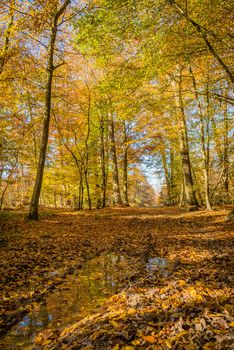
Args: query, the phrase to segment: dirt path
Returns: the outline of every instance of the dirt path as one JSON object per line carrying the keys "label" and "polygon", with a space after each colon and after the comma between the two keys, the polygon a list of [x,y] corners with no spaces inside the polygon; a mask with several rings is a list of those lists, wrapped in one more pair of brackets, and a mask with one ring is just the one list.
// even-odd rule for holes
{"label": "dirt path", "polygon": [[[158,272],[148,275],[139,271],[128,293],[113,302],[119,306],[119,312],[122,316],[121,327],[114,321],[110,324],[111,301],[92,324],[102,324],[102,328],[108,330],[102,334],[84,322],[83,328],[79,325],[79,333],[76,341],[96,349],[121,349],[125,347],[132,348],[162,349],[173,348],[175,342],[181,342],[181,349],[207,349],[221,349],[230,348],[230,331],[234,324],[230,317],[233,305],[232,295],[233,277],[233,236],[232,224],[223,222],[227,210],[208,212],[181,213],[178,208],[127,209],[115,208],[81,213],[57,210],[44,212],[40,222],[28,222],[23,219],[23,213],[0,216],[1,248],[1,295],[3,296],[1,306],[1,335],[32,309],[35,301],[41,299],[63,281],[64,275],[81,266],[86,260],[105,252],[116,252],[135,257],[145,262],[149,257],[167,258],[167,273],[163,275]],[[159,313],[159,304],[167,317],[156,322],[151,316],[145,318],[141,315],[152,314]],[[194,312],[192,320],[202,325],[190,331],[191,316]],[[194,336],[194,347],[189,347],[188,338]],[[139,301],[134,303],[131,298],[138,293]],[[67,343],[72,331],[67,331],[65,338]],[[166,301],[161,300],[155,301],[164,293]],[[51,276],[53,270],[59,270],[59,275]],[[184,304],[180,311],[181,306],[175,303],[178,299]],[[181,327],[186,321],[191,315],[186,328]],[[136,304],[142,311],[136,314]],[[200,340],[203,330],[208,330],[203,335],[204,340]],[[173,321],[173,314],[181,315]],[[138,327],[142,332],[135,332]],[[90,335],[96,332],[96,337]],[[137,279],[141,276],[140,283]],[[180,329],[178,323],[180,319]]]}

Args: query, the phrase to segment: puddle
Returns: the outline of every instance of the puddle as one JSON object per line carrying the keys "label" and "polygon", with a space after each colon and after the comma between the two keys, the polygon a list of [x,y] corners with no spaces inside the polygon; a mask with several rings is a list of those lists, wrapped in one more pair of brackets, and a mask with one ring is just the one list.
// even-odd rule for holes
{"label": "puddle", "polygon": [[[86,262],[85,266],[75,272],[75,274],[69,275],[64,279],[64,283],[57,287],[54,292],[49,295],[46,300],[34,306],[34,310],[25,316],[22,321],[12,328],[2,340],[0,343],[0,348],[5,350],[40,349],[40,346],[35,346],[34,341],[36,335],[46,329],[52,330],[56,329],[61,330],[82,318],[93,313],[96,307],[102,304],[107,298],[115,293],[123,285],[123,281],[128,278],[137,271],[141,262],[115,254],[105,254]],[[167,261],[162,258],[150,258],[145,266],[147,272],[152,274],[159,273],[164,275],[167,265]],[[51,277],[59,274],[58,270],[50,272]]]}
{"label": "puddle", "polygon": [[[5,350],[24,349],[31,349],[34,343],[34,337],[44,329],[61,329],[86,316],[93,313],[96,307],[102,304],[105,299],[117,291],[122,281],[133,274],[135,265],[132,260],[126,258],[120,255],[110,254],[106,254],[90,260],[86,263],[84,267],[78,270],[76,274],[70,275],[65,278],[64,283],[59,286],[54,292],[50,294],[46,300],[35,307],[35,310],[25,316],[21,322],[20,322],[10,330],[0,344],[0,348]],[[53,271],[50,275],[56,275],[58,271]],[[37,348],[40,349],[39,345]]]}
{"label": "puddle", "polygon": [[161,258],[155,257],[153,258],[149,258],[147,263],[146,265],[146,269],[147,273],[151,274],[152,275],[156,272],[158,272],[161,276],[166,277],[168,276],[167,267],[168,267],[168,263],[166,259],[165,258]]}
{"label": "puddle", "polygon": [[150,273],[150,271],[154,271],[158,269],[158,268],[162,268],[162,269],[166,268],[168,264],[166,259],[162,258],[157,258],[158,257],[154,258],[150,258],[149,257],[148,262],[146,266],[146,268]]}

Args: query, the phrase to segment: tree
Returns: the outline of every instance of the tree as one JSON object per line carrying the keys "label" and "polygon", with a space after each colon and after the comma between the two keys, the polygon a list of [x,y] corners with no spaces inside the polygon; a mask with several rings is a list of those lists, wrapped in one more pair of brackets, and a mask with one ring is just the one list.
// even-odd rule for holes
{"label": "tree", "polygon": [[48,51],[47,66],[46,68],[47,72],[47,80],[45,90],[45,114],[43,123],[42,134],[39,157],[36,178],[33,192],[30,205],[29,211],[28,218],[36,220],[38,219],[38,208],[41,189],[45,164],[46,154],[48,141],[50,120],[51,116],[51,106],[52,86],[54,71],[59,66],[54,66],[54,56],[56,40],[59,24],[60,26],[59,19],[63,14],[70,2],[70,0],[64,0],[64,3],[58,8],[57,2],[54,3],[53,10],[51,14],[51,28]]}
{"label": "tree", "polygon": [[214,47],[210,40],[209,39],[209,35],[216,39],[217,40],[221,40],[215,34],[212,30],[207,29],[207,28],[200,24],[188,15],[188,7],[187,0],[185,4],[185,9],[177,2],[173,0],[169,0],[169,2],[175,6],[175,7],[182,15],[196,30],[204,41],[207,47],[214,58],[215,58],[222,68],[226,73],[230,79],[230,80],[234,85],[234,75],[233,75],[231,70],[221,57],[218,52]]}
{"label": "tree", "polygon": [[117,158],[116,149],[115,138],[115,134],[114,117],[112,112],[110,112],[109,115],[109,124],[110,144],[110,155],[112,162],[112,169],[113,189],[113,204],[116,205],[120,206],[123,204],[120,192],[119,177],[119,172]]}
{"label": "tree", "polygon": [[0,46],[1,87],[0,102],[0,192],[2,208],[27,205],[31,196],[30,218],[38,218],[38,204],[79,209],[101,208],[111,205],[146,205],[147,197],[152,204],[154,193],[143,173],[150,171],[161,186],[162,198],[165,204],[182,205],[191,210],[204,205],[209,211],[212,205],[233,203],[233,175],[233,129],[232,118],[233,112],[231,54],[231,21],[232,5],[219,1],[193,0],[127,1],[101,0],[78,2],[35,0],[28,2],[14,0],[1,3]]}
{"label": "tree", "polygon": [[182,93],[182,70],[180,67],[179,72],[178,82],[174,83],[175,93],[176,106],[178,110],[178,116],[179,138],[179,142],[181,159],[182,165],[183,183],[183,187],[185,195],[185,206],[192,208],[197,208],[198,205],[195,193],[191,167],[189,147],[188,140],[188,134],[186,120],[185,112]]}
{"label": "tree", "polygon": [[9,56],[10,40],[13,28],[14,20],[14,15],[15,9],[14,11],[15,1],[13,0],[10,1],[9,10],[9,19],[4,35],[4,43],[0,53],[0,76],[2,72],[5,64],[6,63]]}

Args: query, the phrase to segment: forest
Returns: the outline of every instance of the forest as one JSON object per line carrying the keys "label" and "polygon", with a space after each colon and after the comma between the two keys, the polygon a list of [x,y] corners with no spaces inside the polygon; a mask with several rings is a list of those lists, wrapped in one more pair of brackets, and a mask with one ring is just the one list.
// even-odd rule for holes
{"label": "forest", "polygon": [[2,300],[0,310],[0,346],[3,350],[38,349],[189,350],[231,349],[234,340],[233,289],[234,151],[234,54],[234,3],[223,0],[0,0],[0,243],[1,255],[0,264]]}

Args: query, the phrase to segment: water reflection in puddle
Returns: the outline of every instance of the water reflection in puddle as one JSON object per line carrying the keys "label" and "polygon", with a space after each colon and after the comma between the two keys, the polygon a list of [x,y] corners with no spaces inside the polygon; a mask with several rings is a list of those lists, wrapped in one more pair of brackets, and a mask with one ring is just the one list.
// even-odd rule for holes
{"label": "water reflection in puddle", "polygon": [[146,266],[146,269],[149,271],[153,271],[159,268],[163,268],[162,269],[166,268],[168,264],[166,259],[165,258],[161,258],[155,257],[157,258],[150,258],[149,257],[148,262]]}
{"label": "water reflection in puddle", "polygon": [[[35,336],[41,331],[48,328],[55,329],[61,329],[68,325],[89,314],[109,296],[113,294],[117,291],[121,281],[130,276],[134,273],[134,263],[128,259],[122,256],[113,254],[106,254],[90,260],[86,263],[84,267],[77,271],[77,274],[69,275],[61,285],[43,302],[36,306],[34,311],[26,315],[23,320],[16,325],[7,335],[3,340],[4,344],[3,350],[26,349],[31,349]],[[58,273],[54,270],[50,275],[55,275]]]}
{"label": "water reflection in puddle", "polygon": [[155,272],[159,272],[160,275],[164,277],[167,277],[168,275],[167,266],[168,268],[168,263],[166,259],[165,258],[161,258],[155,257],[153,258],[149,258],[147,263],[146,266],[146,270],[149,274],[153,275]]}
{"label": "water reflection in puddle", "polygon": [[[37,334],[46,329],[61,329],[94,312],[95,308],[103,303],[105,299],[116,292],[120,286],[121,282],[135,273],[139,267],[140,262],[117,254],[105,254],[86,262],[85,266],[72,275],[68,275],[60,286],[58,286],[54,292],[49,295],[45,301],[40,303],[34,307],[34,311],[26,315],[23,320],[10,330],[0,344],[0,348],[6,350],[36,349],[40,349],[40,345],[35,347],[34,343],[34,339]],[[150,258],[146,265],[146,271],[153,274],[157,270],[164,271],[167,266],[167,261],[162,258]],[[54,276],[58,274],[58,271],[52,271],[49,275]]]}

